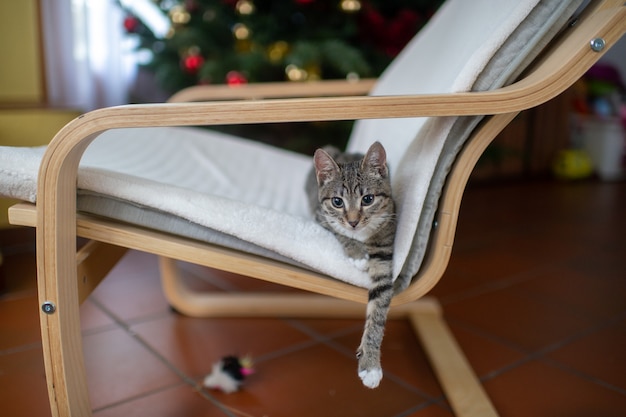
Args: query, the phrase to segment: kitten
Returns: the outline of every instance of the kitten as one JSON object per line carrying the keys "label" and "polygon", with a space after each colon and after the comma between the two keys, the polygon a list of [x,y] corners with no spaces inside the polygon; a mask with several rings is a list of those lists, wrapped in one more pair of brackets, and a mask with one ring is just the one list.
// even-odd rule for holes
{"label": "kitten", "polygon": [[347,255],[355,265],[369,274],[372,284],[369,290],[365,325],[360,345],[357,351],[358,365],[358,373],[364,385],[370,388],[377,387],[382,377],[382,371],[380,363],[380,351],[387,315],[394,290],[392,270],[393,243],[396,229],[394,202],[391,195],[391,188],[385,150],[379,142],[374,142],[365,155],[342,153],[334,148],[317,149],[314,156],[314,166],[307,183],[307,191],[312,209],[318,222],[333,233],[342,244]]}

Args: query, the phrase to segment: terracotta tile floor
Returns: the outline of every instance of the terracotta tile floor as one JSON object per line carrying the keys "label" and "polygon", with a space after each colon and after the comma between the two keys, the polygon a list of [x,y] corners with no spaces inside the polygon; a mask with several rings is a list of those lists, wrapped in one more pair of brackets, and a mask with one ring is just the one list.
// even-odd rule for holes
{"label": "terracotta tile floor", "polygon": [[[442,301],[449,324],[502,417],[626,416],[626,183],[600,183],[592,181],[572,184],[542,182],[469,187],[465,197],[452,259],[446,274],[433,292]],[[361,320],[229,319],[196,319],[183,317],[171,311],[160,290],[156,257],[130,251],[82,307],[85,353],[89,388],[95,416],[345,416],[445,417],[453,415],[407,321],[390,321],[383,350],[384,381],[376,391],[363,388],[357,378],[354,354],[361,332]],[[5,289],[0,298],[0,416],[49,416],[38,326],[34,260],[31,245],[3,235]],[[197,385],[221,356],[235,353],[254,357],[257,372],[247,380],[243,390],[232,394],[197,389]],[[271,285],[194,266],[182,265],[188,280],[199,287],[230,291],[240,289],[271,289]]]}

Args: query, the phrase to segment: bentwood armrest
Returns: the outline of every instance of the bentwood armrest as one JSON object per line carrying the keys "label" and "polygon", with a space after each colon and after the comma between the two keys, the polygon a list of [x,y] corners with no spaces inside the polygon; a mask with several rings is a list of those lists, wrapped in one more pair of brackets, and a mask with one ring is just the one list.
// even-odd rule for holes
{"label": "bentwood armrest", "polygon": [[364,79],[362,80],[323,80],[308,82],[287,82],[253,83],[234,86],[224,85],[200,85],[186,88],[174,94],[167,102],[196,102],[200,101],[257,99],[318,97],[331,96],[357,96],[369,94],[377,79]]}

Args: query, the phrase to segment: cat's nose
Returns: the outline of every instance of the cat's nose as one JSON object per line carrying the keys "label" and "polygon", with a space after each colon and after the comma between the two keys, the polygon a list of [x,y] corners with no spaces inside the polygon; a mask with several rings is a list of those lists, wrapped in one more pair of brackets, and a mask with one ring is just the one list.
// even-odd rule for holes
{"label": "cat's nose", "polygon": [[360,220],[355,220],[353,221],[348,221],[349,224],[354,228],[358,225],[359,221]]}

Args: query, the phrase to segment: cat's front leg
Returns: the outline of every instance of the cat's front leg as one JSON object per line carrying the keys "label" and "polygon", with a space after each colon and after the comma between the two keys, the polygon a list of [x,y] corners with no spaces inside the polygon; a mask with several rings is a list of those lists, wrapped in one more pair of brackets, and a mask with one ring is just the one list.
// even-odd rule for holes
{"label": "cat's front leg", "polygon": [[349,260],[354,266],[360,270],[364,271],[368,271],[369,267],[369,255],[367,252],[366,247],[363,243],[353,239],[344,238],[343,242],[344,250]]}
{"label": "cat's front leg", "polygon": [[358,365],[358,374],[364,385],[370,388],[376,388],[379,384],[383,375],[381,364],[381,349],[387,317],[393,293],[393,282],[391,274],[391,260],[381,261],[374,257],[370,261],[369,268],[374,285],[369,289],[365,325],[360,345],[357,351]]}
{"label": "cat's front leg", "polygon": [[358,374],[364,385],[370,388],[376,388],[379,384],[383,375],[380,358],[381,358],[381,348],[388,309],[390,297],[385,294],[379,294],[382,296],[374,297],[371,289],[370,292],[370,299],[367,306],[367,312],[364,331],[362,337],[360,346],[357,350],[358,366]]}

